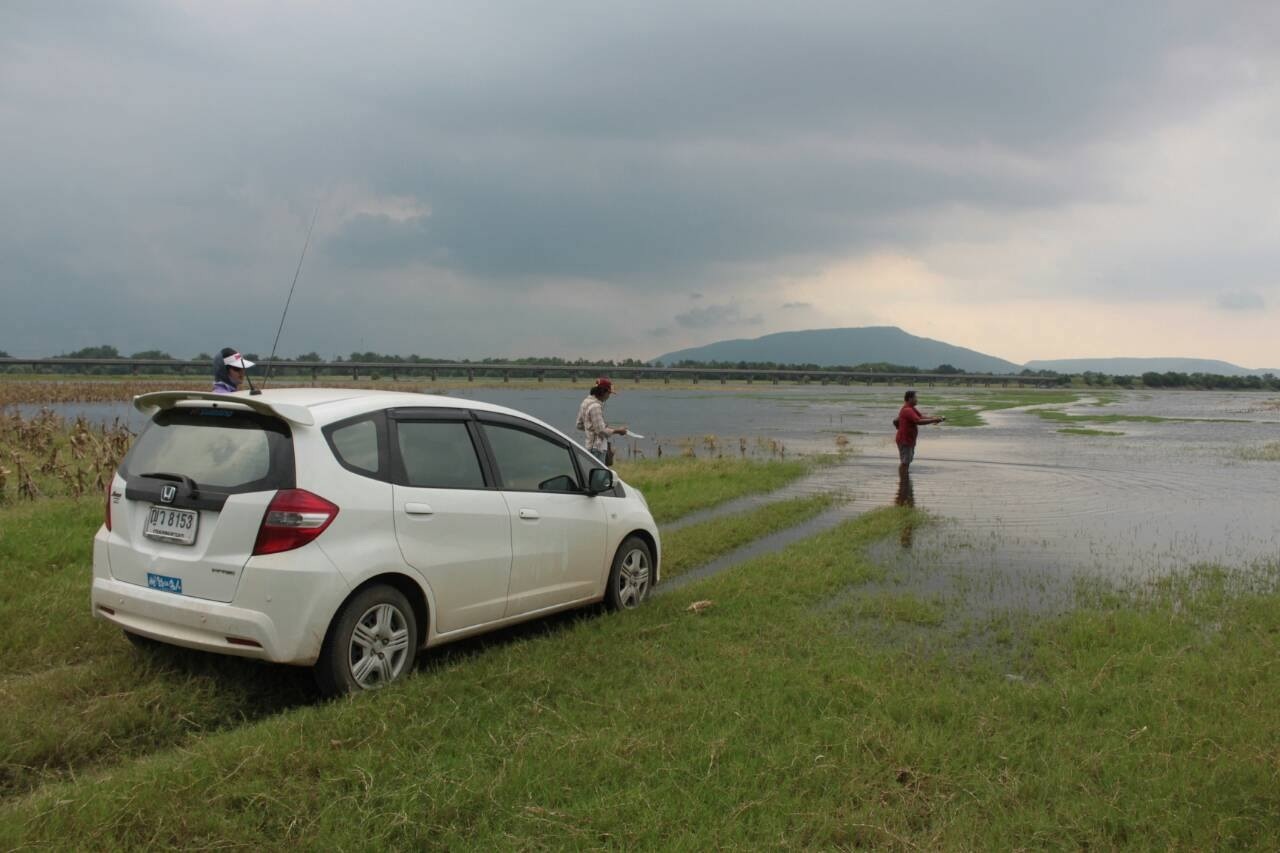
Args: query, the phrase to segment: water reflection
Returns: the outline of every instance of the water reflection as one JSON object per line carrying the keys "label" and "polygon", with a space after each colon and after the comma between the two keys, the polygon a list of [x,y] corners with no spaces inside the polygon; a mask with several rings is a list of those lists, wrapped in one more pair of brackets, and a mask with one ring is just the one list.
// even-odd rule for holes
{"label": "water reflection", "polygon": [[[915,504],[914,492],[910,473],[908,468],[900,465],[898,486],[895,498],[895,506],[914,508]],[[899,541],[902,548],[907,549],[912,548],[913,523],[909,522],[903,526],[900,534]]]}

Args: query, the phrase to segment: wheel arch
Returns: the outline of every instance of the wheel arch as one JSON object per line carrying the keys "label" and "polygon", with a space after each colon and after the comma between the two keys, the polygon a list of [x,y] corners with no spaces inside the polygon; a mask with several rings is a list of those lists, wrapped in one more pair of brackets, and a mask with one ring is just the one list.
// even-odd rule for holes
{"label": "wheel arch", "polygon": [[426,645],[427,639],[430,634],[430,616],[431,610],[426,592],[418,582],[408,575],[397,572],[384,572],[368,578],[350,590],[335,610],[326,629],[325,642],[327,644],[337,622],[338,616],[352,599],[368,588],[379,585],[391,586],[405,596],[413,610],[419,633],[417,647],[421,648]]}
{"label": "wheel arch", "polygon": [[627,540],[632,537],[641,538],[647,545],[654,563],[654,584],[660,581],[661,576],[659,548],[656,538],[651,532],[643,528],[637,528],[630,531],[619,540],[618,548],[615,552],[615,557]]}

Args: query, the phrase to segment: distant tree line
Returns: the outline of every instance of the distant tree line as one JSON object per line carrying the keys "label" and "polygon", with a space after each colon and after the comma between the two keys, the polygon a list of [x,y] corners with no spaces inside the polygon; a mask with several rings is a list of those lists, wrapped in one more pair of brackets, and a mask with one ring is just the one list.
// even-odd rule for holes
{"label": "distant tree line", "polygon": [[[512,358],[452,359],[382,353],[367,351],[332,358],[334,363],[397,364],[420,365],[426,370],[435,365],[450,363],[472,365],[481,370],[487,366],[505,364],[534,365],[563,368],[584,367],[666,367],[751,371],[777,370],[800,373],[836,370],[840,371],[902,375],[955,375],[969,373],[963,369],[949,364],[941,364],[931,369],[881,362],[831,366],[806,363],[699,361],[685,359],[668,365],[631,358],[616,360],[569,359],[543,356]],[[1141,375],[1112,375],[1091,371],[1080,374],[1065,374],[1052,371],[1023,369],[1018,376],[1039,378],[1046,385],[1069,386],[1078,382],[1088,387],[1151,388],[1177,388],[1211,390],[1259,390],[1280,391],[1280,378],[1272,374],[1233,376],[1206,373],[1148,372]],[[180,361],[166,352],[154,349],[122,355],[115,346],[102,345],[60,354],[59,358],[143,359],[159,361]],[[329,360],[313,351],[292,358],[276,357],[272,370],[275,375],[310,375],[310,365]],[[194,367],[155,365],[145,368],[148,374],[190,374],[211,371],[212,354],[200,352],[191,359],[209,367]],[[130,373],[130,367],[105,365],[88,367],[62,366],[47,369],[63,373],[109,375]],[[0,369],[6,372],[32,372],[30,367],[7,366]],[[245,353],[245,357],[265,367],[263,357],[256,353]],[[997,376],[991,373],[974,373],[969,375]],[[0,357],[11,357],[4,350],[0,350]]]}

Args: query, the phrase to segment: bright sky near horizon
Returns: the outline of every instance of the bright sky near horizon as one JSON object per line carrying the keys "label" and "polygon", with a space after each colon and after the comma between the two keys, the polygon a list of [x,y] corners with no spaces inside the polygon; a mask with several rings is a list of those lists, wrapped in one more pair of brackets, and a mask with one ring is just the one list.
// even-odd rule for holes
{"label": "bright sky near horizon", "polygon": [[1216,357],[1249,367],[1280,367],[1280,50],[1280,4],[1269,2],[909,2],[546,4],[454,2],[9,2],[0,11],[0,351],[38,357],[100,344],[186,356],[227,345],[268,352],[313,209],[320,217],[279,348],[282,354],[370,351],[452,357],[543,355],[645,358],[690,345],[797,329],[884,324],[1012,360],[1133,356]]}

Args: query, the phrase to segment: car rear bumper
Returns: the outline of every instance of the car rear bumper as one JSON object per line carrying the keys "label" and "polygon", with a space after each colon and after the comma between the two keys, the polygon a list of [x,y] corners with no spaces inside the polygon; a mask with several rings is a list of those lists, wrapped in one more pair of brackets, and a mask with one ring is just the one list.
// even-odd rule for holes
{"label": "car rear bumper", "polygon": [[[148,588],[113,579],[95,549],[94,577],[91,589],[91,608],[94,616],[117,625],[126,631],[166,643],[199,650],[296,665],[312,665],[318,659],[332,613],[350,590],[336,570],[302,571],[259,565],[247,572],[234,602],[227,604]],[[266,564],[285,555],[257,559]]]}

